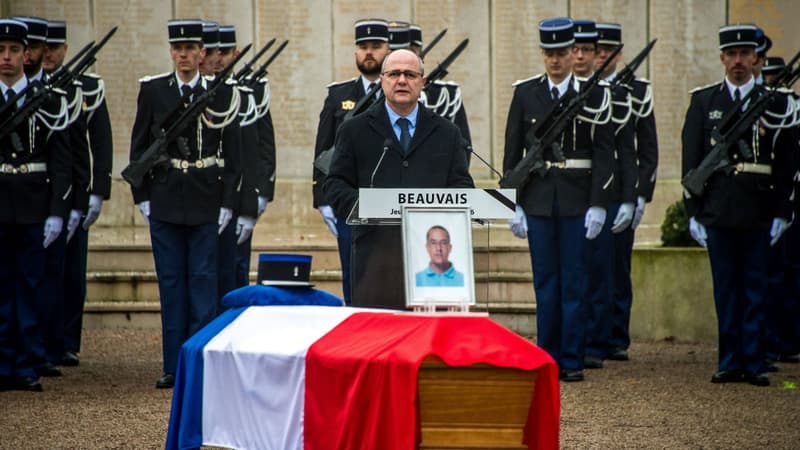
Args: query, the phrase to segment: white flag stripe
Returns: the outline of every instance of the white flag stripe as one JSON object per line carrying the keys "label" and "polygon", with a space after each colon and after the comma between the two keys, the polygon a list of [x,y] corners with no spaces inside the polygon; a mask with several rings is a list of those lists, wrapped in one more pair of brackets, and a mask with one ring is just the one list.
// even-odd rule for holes
{"label": "white flag stripe", "polygon": [[305,376],[305,355],[310,346],[346,318],[361,309],[308,306],[275,306],[248,309],[209,342],[204,349],[203,372],[203,398],[202,431],[204,444],[245,450],[250,449],[303,450],[303,430],[302,426]]}

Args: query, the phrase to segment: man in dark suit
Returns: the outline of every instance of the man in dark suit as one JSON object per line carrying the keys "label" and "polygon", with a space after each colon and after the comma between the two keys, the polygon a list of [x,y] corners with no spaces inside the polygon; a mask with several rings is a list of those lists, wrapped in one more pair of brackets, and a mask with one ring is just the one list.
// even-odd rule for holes
{"label": "man in dark suit", "polygon": [[[718,369],[711,379],[713,383],[739,382],[746,381],[759,387],[771,384],[766,373],[766,355],[764,346],[765,296],[767,285],[768,249],[780,239],[791,217],[792,177],[791,130],[782,128],[781,120],[793,112],[785,94],[776,93],[765,114],[740,136],[733,136],[737,141],[727,151],[728,166],[714,172],[706,181],[703,193],[699,196],[683,191],[692,237],[709,252],[719,332],[719,354]],[[764,87],[755,83],[753,69],[756,59],[756,27],[752,25],[721,26],[719,33],[720,59],[725,69],[725,80],[693,91],[682,133],[682,170],[684,175],[701,164],[716,143],[711,133],[728,113],[738,115],[742,112],[735,109],[736,101],[754,91],[745,107],[767,93]]]}
{"label": "man in dark suit", "polygon": [[[157,388],[173,388],[179,350],[184,341],[215,317],[218,298],[217,267],[217,236],[223,232],[231,219],[238,185],[241,179],[238,114],[239,105],[234,102],[233,90],[227,84],[216,90],[213,99],[197,117],[189,121],[178,138],[166,145],[166,151],[170,159],[168,167],[158,166],[151,170],[140,187],[132,187],[134,200],[149,223],[161,303],[163,352],[163,374],[156,384]],[[170,51],[176,71],[141,80],[136,116],[132,131],[130,158],[134,162],[155,140],[153,129],[167,129],[188,104],[220,80],[209,80],[199,75],[198,66],[204,50],[202,46],[202,20],[170,20],[168,26]],[[219,165],[218,160],[224,160],[224,168]]]}
{"label": "man in dark suit", "polygon": [[[451,123],[420,105],[419,97],[424,81],[422,61],[413,53],[407,50],[396,50],[385,59],[381,76],[381,86],[386,101],[372,106],[368,111],[344,123],[339,131],[336,141],[336,153],[325,186],[325,194],[338,215],[346,216],[356,204],[359,187],[393,188],[472,188],[474,184],[468,172],[463,140],[458,129]],[[353,286],[352,305],[360,306],[403,309],[405,305],[401,233],[399,227],[385,226],[356,226],[353,231]]]}
{"label": "man in dark suit", "polygon": [[[46,122],[44,113],[41,117],[31,115],[8,134],[0,139],[0,214],[0,291],[0,390],[19,390],[42,391],[36,370],[45,364],[46,358],[40,323],[35,306],[45,274],[46,250],[62,232],[65,216],[69,213],[72,176],[71,155],[66,133],[54,125],[65,119],[63,114],[56,114]],[[22,97],[9,105],[8,100],[28,87],[24,100],[29,103],[40,88],[32,87],[23,70],[27,41],[27,27],[22,21],[0,18],[0,52],[3,56],[3,64],[0,68],[0,87],[3,105],[9,107],[0,121],[7,121],[24,105]],[[54,115],[67,101],[63,96],[56,95],[38,109]]]}
{"label": "man in dark suit", "polygon": [[[387,22],[380,19],[368,19],[355,22],[355,57],[360,76],[347,81],[334,83],[328,86],[328,94],[320,114],[315,147],[315,158],[334,145],[337,133],[346,116],[367,93],[380,83],[381,64],[390,50],[388,43],[389,35]],[[337,237],[342,274],[342,288],[346,304],[351,304],[351,276],[350,272],[351,250],[351,227],[346,223],[347,215],[337,215],[323,192],[325,177],[324,173],[315,167],[313,174],[313,206],[318,209],[330,231]],[[373,101],[377,101],[381,95],[379,89]]]}
{"label": "man in dark suit", "polygon": [[[586,104],[565,130],[556,144],[562,148],[564,161],[553,148],[544,148],[543,156],[549,168],[543,177],[536,176],[518,188],[518,205],[515,217],[510,220],[512,231],[519,238],[528,238],[532,262],[537,303],[537,343],[559,363],[561,380],[582,382],[584,365],[588,250],[587,241],[596,238],[605,222],[614,170],[614,126],[610,104],[611,93],[606,83],[602,82],[591,90]],[[516,83],[507,121],[503,169],[506,173],[515,168],[527,151],[526,135],[534,122],[543,120],[556,104],[565,103],[581,89],[581,82],[572,75],[574,34],[573,23],[569,18],[547,19],[539,23],[541,45],[546,73]]]}

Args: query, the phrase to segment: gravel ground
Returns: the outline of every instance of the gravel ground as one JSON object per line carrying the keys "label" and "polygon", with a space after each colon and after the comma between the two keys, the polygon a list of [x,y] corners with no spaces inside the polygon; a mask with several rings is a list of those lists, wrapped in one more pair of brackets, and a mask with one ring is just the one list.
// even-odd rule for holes
{"label": "gravel ground", "polygon": [[[759,388],[744,384],[715,385],[708,382],[717,362],[714,345],[660,341],[633,343],[630,362],[607,362],[604,369],[587,371],[587,380],[582,383],[562,384],[561,445],[569,449],[800,449],[800,365],[781,364],[780,372],[771,374],[772,387]],[[160,334],[158,330],[132,329],[86,330],[80,367],[64,368],[64,377],[43,379],[44,393],[0,392],[0,449],[139,449],[162,448],[165,441],[172,391],[155,389],[154,384],[160,373]]]}

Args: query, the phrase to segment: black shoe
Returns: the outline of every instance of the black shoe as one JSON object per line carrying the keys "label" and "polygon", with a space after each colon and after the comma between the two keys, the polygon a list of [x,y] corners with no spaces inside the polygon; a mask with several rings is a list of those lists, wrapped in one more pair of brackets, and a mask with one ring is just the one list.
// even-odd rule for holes
{"label": "black shoe", "polygon": [[0,391],[7,390],[29,391],[36,392],[40,392],[44,390],[38,379],[34,377],[9,377],[3,379],[0,383]]}
{"label": "black shoe", "polygon": [[156,389],[166,389],[173,388],[175,383],[175,378],[174,374],[165,373],[156,381]]}
{"label": "black shoe", "polygon": [[745,381],[742,373],[738,371],[718,371],[712,375],[711,380],[712,383],[732,383],[741,382]]}
{"label": "black shoe", "polygon": [[618,361],[629,361],[629,356],[627,350],[620,348],[613,349],[606,359]]}
{"label": "black shoe", "polygon": [[766,365],[766,371],[769,372],[778,372],[779,370],[778,366],[773,362],[769,361],[768,361]]}
{"label": "black shoe", "polygon": [[62,366],[79,366],[79,359],[78,354],[74,352],[66,351],[62,357],[60,364]]}
{"label": "black shoe", "polygon": [[559,379],[566,382],[576,382],[584,380],[584,374],[583,370],[579,369],[561,369],[559,372]]}
{"label": "black shoe", "polygon": [[767,373],[762,373],[758,374],[747,375],[746,378],[747,382],[752,385],[762,387],[770,385],[770,381]]}
{"label": "black shoe", "polygon": [[584,357],[584,368],[589,369],[596,369],[603,368],[603,361],[601,358],[594,356],[588,355]]}
{"label": "black shoe", "polygon": [[792,355],[788,355],[782,354],[777,357],[777,361],[785,363],[794,363],[792,364],[800,363],[800,353]]}
{"label": "black shoe", "polygon": [[57,377],[63,375],[61,371],[55,366],[51,363],[47,362],[42,366],[34,369],[36,374],[41,377]]}

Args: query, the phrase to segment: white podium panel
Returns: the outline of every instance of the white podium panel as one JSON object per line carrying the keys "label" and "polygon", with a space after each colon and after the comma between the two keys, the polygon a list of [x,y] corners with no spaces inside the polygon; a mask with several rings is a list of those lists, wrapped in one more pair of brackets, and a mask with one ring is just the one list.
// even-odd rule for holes
{"label": "white podium panel", "polygon": [[402,217],[402,208],[407,207],[465,207],[469,209],[471,219],[507,219],[514,216],[516,201],[516,189],[399,189],[377,188],[360,188],[359,192],[358,209],[358,219],[394,219],[399,221]]}

